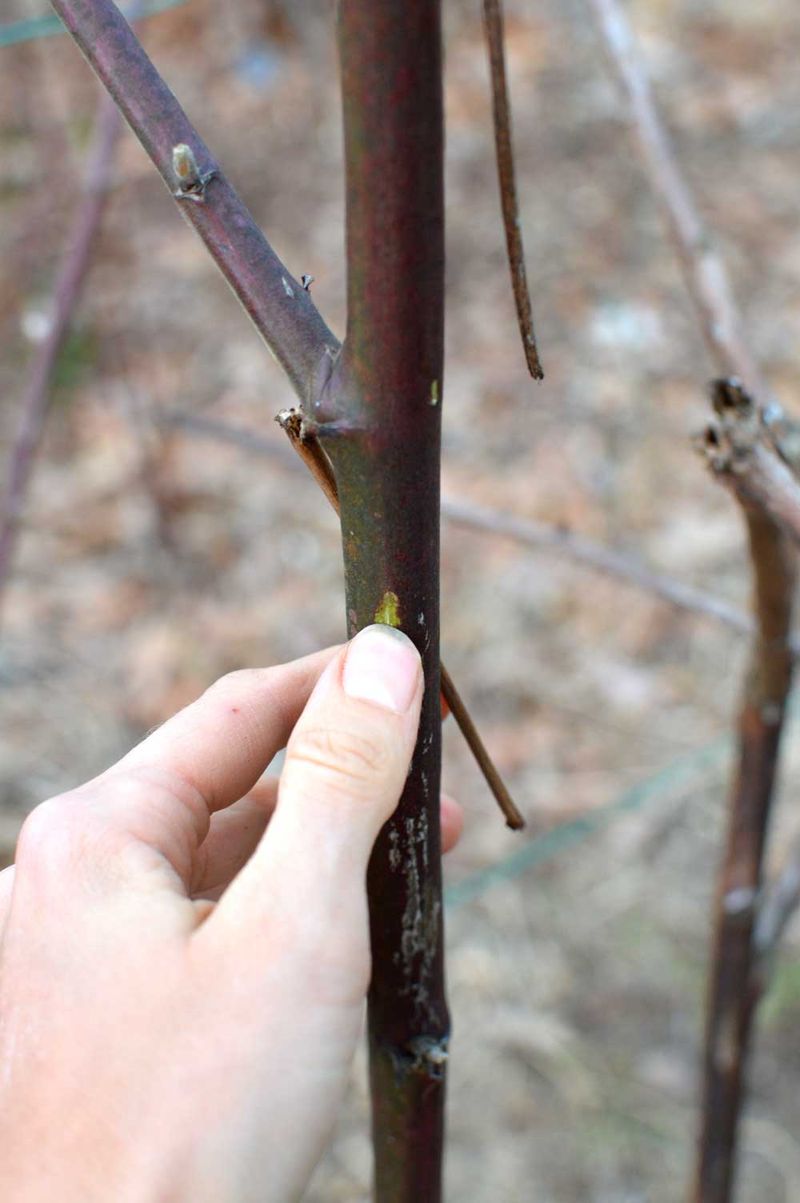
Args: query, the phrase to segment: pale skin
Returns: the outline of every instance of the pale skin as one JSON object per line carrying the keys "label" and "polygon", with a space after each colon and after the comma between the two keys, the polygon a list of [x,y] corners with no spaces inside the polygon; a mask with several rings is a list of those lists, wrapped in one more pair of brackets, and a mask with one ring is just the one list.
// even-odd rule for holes
{"label": "pale skin", "polygon": [[[101,776],[36,808],[23,826],[15,864],[0,877],[0,1199],[15,1203],[286,1203],[301,1197],[335,1122],[361,1026],[370,969],[365,874],[375,836],[398,802],[415,740],[423,685],[419,657],[408,640],[384,627],[372,627],[349,643],[280,667],[235,673],[223,678]],[[462,821],[458,806],[443,798],[442,829],[445,849],[456,841]],[[261,778],[276,751],[288,747],[280,783]]]}

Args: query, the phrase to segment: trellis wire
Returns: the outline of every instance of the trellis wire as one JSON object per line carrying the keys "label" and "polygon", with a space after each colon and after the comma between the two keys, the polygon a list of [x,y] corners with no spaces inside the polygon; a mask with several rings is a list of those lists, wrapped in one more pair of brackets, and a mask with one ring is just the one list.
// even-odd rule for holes
{"label": "trellis wire", "polygon": [[[53,14],[49,14],[0,25],[0,49],[9,46],[17,45],[37,39],[61,35],[66,32],[60,19]],[[187,4],[190,0],[145,0],[139,19]]]}

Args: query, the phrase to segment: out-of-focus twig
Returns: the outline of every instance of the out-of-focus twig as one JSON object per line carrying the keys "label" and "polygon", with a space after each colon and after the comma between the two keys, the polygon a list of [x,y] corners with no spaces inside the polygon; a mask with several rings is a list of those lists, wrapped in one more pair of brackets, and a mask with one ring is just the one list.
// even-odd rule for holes
{"label": "out-of-focus twig", "polygon": [[674,606],[707,616],[743,634],[753,630],[752,621],[744,614],[719,598],[692,587],[668,575],[654,572],[624,553],[618,552],[566,528],[512,515],[462,499],[442,497],[442,515],[455,523],[488,533],[506,536],[534,548],[553,550],[569,559],[652,595]]}
{"label": "out-of-focus twig", "polygon": [[502,0],[484,0],[484,17],[491,78],[494,133],[502,212],[513,292],[522,342],[528,370],[533,378],[541,380],[544,376],[535,337],[531,300],[527,280],[516,183],[512,133],[512,123],[505,57],[503,8]]}
{"label": "out-of-focus twig", "polygon": [[[718,419],[697,442],[716,478],[728,486],[741,506],[747,526],[753,572],[757,631],[739,719],[739,770],[730,797],[728,831],[719,877],[707,1009],[700,1133],[691,1197],[694,1203],[730,1203],[734,1180],[737,1138],[753,1019],[763,986],[765,960],[754,927],[785,707],[797,648],[792,646],[790,626],[795,587],[796,549],[790,544],[800,538],[800,487],[792,471],[797,457],[785,454],[770,436],[764,409],[771,392],[743,336],[741,319],[723,262],[705,230],[657,109],[631,27],[619,0],[589,0],[629,105],[648,177],[662,206],[710,358],[721,372],[738,377],[763,405],[758,406],[737,382],[717,381],[712,395]],[[768,911],[759,923],[769,925],[775,941],[782,930],[780,914]]]}
{"label": "out-of-focus twig", "polygon": [[682,268],[687,288],[698,315],[705,344],[718,373],[740,377],[748,389],[764,404],[770,396],[769,389],[743,335],[741,318],[724,264],[700,218],[691,192],[678,164],[670,138],[656,107],[649,78],[630,23],[620,0],[589,0],[615,71],[625,96],[648,178],[665,215],[672,241]]}
{"label": "out-of-focus twig", "polygon": [[[481,533],[506,537],[536,550],[552,551],[577,564],[602,573],[621,583],[649,594],[668,604],[719,622],[742,634],[751,634],[754,628],[750,617],[719,598],[686,584],[670,575],[654,572],[629,555],[614,550],[562,526],[520,517],[461,498],[442,496],[441,513],[446,520]],[[180,428],[193,435],[224,441],[254,454],[280,458],[278,447],[254,431],[232,426],[219,420],[182,411],[160,414],[159,422]],[[795,643],[795,651],[800,651],[800,643]]]}
{"label": "out-of-focus twig", "polygon": [[294,467],[298,462],[283,442],[275,442],[264,437],[256,431],[205,415],[182,410],[162,410],[154,415],[152,419],[157,426],[177,429],[194,437],[206,438],[212,441],[225,443],[257,456],[272,459],[287,467]]}
{"label": "out-of-focus twig", "polygon": [[[738,1130],[745,1088],[745,1074],[755,1011],[763,989],[762,960],[755,940],[757,907],[786,706],[791,684],[793,661],[789,638],[796,579],[797,550],[759,490],[732,488],[746,520],[754,582],[754,605],[757,627],[739,718],[739,763],[730,798],[728,828],[717,890],[704,1049],[701,1123],[692,1195],[693,1203],[729,1203],[733,1190]],[[760,410],[737,382],[716,381],[712,395],[717,418],[710,446],[707,435],[703,448],[712,461],[720,446],[761,448],[763,425]]]}
{"label": "out-of-focus twig", "polygon": [[[440,664],[440,683],[442,695],[477,762],[505,818],[508,827],[516,831],[524,828],[525,822],[492,760],[468,711],[444,665]],[[314,433],[313,424],[308,424],[301,410],[295,408],[281,411],[275,419],[287,435],[291,444],[322,490],[335,512],[339,514],[339,496],[334,472],[327,454]]]}
{"label": "out-of-focus twig", "polygon": [[26,494],[49,405],[54,371],[70,329],[75,309],[81,295],[91,261],[91,253],[106,204],[113,173],[116,143],[122,128],[122,121],[112,100],[103,93],[98,105],[93,142],[88,157],[82,201],[67,240],[67,249],[54,287],[52,312],[49,329],[34,358],[26,387],[21,400],[18,426],[10,455],[6,487],[0,507],[0,598],[8,581],[12,557]]}

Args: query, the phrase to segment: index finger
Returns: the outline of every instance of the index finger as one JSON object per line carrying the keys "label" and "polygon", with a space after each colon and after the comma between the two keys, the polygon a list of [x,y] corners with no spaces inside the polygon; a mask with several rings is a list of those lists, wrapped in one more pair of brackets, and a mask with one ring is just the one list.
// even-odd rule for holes
{"label": "index finger", "polygon": [[[14,890],[23,880],[35,889],[55,890],[60,905],[64,906],[63,871],[66,857],[70,880],[87,885],[96,908],[99,884],[104,881],[114,893],[125,873],[140,874],[154,852],[176,874],[181,891],[188,891],[196,865],[198,849],[208,832],[212,813],[232,804],[249,791],[279,749],[286,744],[316,682],[338,649],[330,648],[280,667],[239,671],[217,680],[198,700],[166,722],[114,766],[85,785],[40,805],[27,818],[18,841]],[[122,856],[124,846],[147,853],[145,858]],[[73,873],[75,860],[80,861],[81,873]],[[178,883],[168,877],[171,891]]]}
{"label": "index finger", "polygon": [[184,890],[188,890],[195,872],[197,852],[209,830],[211,815],[243,797],[260,777],[277,751],[286,744],[317,680],[337,649],[331,648],[279,667],[236,671],[218,680],[197,700],[162,725],[111,768],[69,796],[73,815],[82,809],[84,821],[93,813],[106,833],[115,830],[130,837],[134,845],[157,852],[177,874]]}
{"label": "index finger", "polygon": [[219,679],[196,701],[172,717],[127,754],[108,772],[140,774],[152,769],[163,783],[175,782],[176,791],[185,792],[187,786],[204,800],[208,815],[235,802],[253,786],[278,750],[285,746],[319,676],[338,649],[334,646],[281,666],[235,671]]}

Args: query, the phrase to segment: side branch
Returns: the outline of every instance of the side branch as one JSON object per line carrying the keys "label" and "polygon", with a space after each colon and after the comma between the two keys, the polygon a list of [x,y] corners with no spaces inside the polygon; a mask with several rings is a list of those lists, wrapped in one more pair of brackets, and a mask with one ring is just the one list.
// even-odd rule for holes
{"label": "side branch", "polygon": [[644,165],[652,187],[665,215],[671,239],[681,266],[688,291],[698,315],[705,344],[717,371],[741,377],[746,387],[763,402],[769,397],[769,389],[744,339],[741,318],[724,264],[700,218],[688,184],[679,167],[670,138],[657,109],[648,76],[630,23],[620,0],[589,0],[613,67],[628,105]]}
{"label": "side branch", "polygon": [[484,18],[487,41],[492,89],[493,122],[502,211],[512,285],[520,332],[528,370],[534,379],[542,380],[544,375],[535,338],[531,300],[527,280],[517,192],[512,135],[512,121],[505,58],[503,6],[502,0],[484,0]]}
{"label": "side branch", "polygon": [[[718,884],[710,975],[704,1057],[701,1128],[692,1197],[694,1203],[729,1203],[733,1188],[737,1139],[754,1015],[763,990],[763,961],[757,946],[756,913],[784,719],[791,682],[793,661],[789,638],[796,572],[796,552],[782,526],[757,492],[734,490],[747,524],[754,583],[754,601],[757,629],[739,717],[739,764],[730,799],[727,838]],[[714,385],[713,397],[720,439],[758,441],[762,415],[740,386],[721,380]]]}
{"label": "side branch", "polygon": [[111,0],[52,0],[53,7],[122,113],[178,203],[185,219],[195,228],[233,290],[285,372],[301,401],[308,402],[322,390],[338,352],[338,344],[314,305],[309,294],[281,262],[151,62],[127,22]]}

